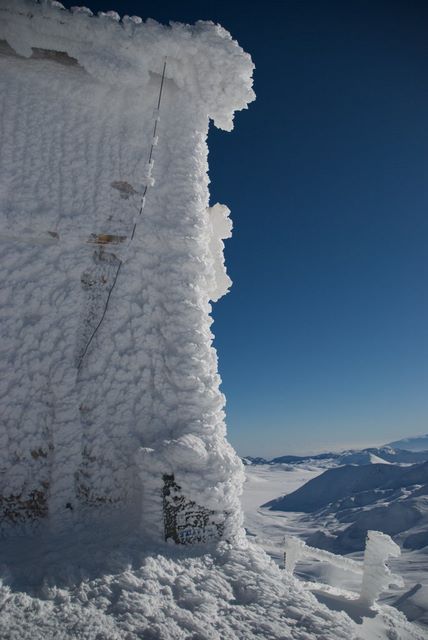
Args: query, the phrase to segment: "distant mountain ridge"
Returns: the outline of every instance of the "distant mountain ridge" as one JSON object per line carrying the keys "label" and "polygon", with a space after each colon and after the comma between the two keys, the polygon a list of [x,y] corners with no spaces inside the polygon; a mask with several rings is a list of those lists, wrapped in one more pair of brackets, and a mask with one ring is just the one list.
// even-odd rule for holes
{"label": "distant mountain ridge", "polygon": [[359,450],[348,450],[340,452],[331,452],[305,456],[287,455],[273,458],[269,460],[262,457],[257,457],[247,456],[242,459],[245,465],[254,464],[254,465],[265,464],[302,464],[319,461],[330,461],[336,465],[340,466],[349,464],[354,465],[379,464],[381,463],[404,464],[402,463],[412,464],[424,462],[428,460],[428,435],[427,438],[427,450],[407,450],[393,447],[389,444],[382,447],[372,447]]}
{"label": "distant mountain ridge", "polygon": [[402,467],[394,465],[374,464],[368,466],[363,469],[350,465],[330,469],[305,484],[294,492],[270,501],[263,506],[276,510],[289,511],[312,512],[344,498],[363,492],[372,491],[376,489],[392,490],[413,485],[428,485],[428,461],[419,465],[414,465],[407,467]]}
{"label": "distant mountain ridge", "polygon": [[390,443],[387,446],[398,449],[402,449],[410,451],[424,451],[428,450],[428,434],[418,436],[401,439]]}

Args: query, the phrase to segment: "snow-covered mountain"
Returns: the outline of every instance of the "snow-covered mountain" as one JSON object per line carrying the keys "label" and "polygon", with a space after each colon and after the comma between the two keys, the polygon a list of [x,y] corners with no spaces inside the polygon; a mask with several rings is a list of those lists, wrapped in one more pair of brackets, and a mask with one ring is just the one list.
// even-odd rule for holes
{"label": "snow-covered mountain", "polygon": [[410,451],[424,451],[428,450],[428,434],[424,435],[402,439],[389,443],[387,446],[394,448],[403,449]]}
{"label": "snow-covered mountain", "polygon": [[[428,639],[428,585],[427,502],[426,465],[403,466],[379,464],[326,469],[323,461],[312,462],[305,464],[247,465],[243,501],[246,528],[250,535],[270,540],[281,540],[285,536],[297,537],[312,546],[343,555],[351,552],[354,559],[361,559],[366,528],[387,529],[402,549],[402,556],[394,561],[392,569],[404,578],[404,586],[384,593],[380,599],[404,613],[408,618],[422,626],[423,637]],[[319,561],[309,560],[299,564],[297,573],[306,586],[315,593],[320,582],[331,586],[335,595],[338,588],[358,590],[359,582]],[[312,511],[298,512],[277,510],[259,505],[273,504],[282,493],[291,497],[305,494],[309,501],[311,492],[317,494],[319,506],[312,504]],[[266,547],[278,563],[282,563],[282,554]],[[325,504],[321,489],[323,485],[332,502]],[[362,630],[360,638],[377,638],[376,632],[373,636]],[[376,489],[377,480],[385,486]],[[399,631],[397,637],[402,639]]]}
{"label": "snow-covered mountain", "polygon": [[394,536],[398,536],[398,540],[405,548],[418,549],[428,545],[428,462],[404,467],[391,464],[350,465],[329,469],[290,494],[272,500],[263,506],[276,511],[313,513],[317,521],[330,523],[329,527],[315,532],[309,539],[310,544],[339,553],[347,553],[363,549],[366,535],[369,529],[375,529]]}
{"label": "snow-covered mountain", "polygon": [[324,462],[327,466],[334,465],[340,466],[349,464],[360,465],[384,463],[407,464],[412,464],[428,460],[428,444],[426,449],[410,450],[402,449],[388,445],[381,447],[372,447],[359,450],[352,449],[339,452],[330,452],[311,455],[287,455],[276,457],[272,459],[266,459],[262,457],[255,457],[247,456],[242,459],[245,465],[270,464],[292,464],[292,465]]}

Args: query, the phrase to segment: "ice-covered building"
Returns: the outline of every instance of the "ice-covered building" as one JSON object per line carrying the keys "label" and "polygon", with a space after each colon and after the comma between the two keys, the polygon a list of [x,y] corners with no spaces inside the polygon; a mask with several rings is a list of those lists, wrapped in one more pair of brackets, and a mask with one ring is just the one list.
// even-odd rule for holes
{"label": "ice-covered building", "polygon": [[156,538],[203,541],[220,535],[230,540],[240,529],[241,463],[225,438],[224,403],[210,329],[210,304],[226,292],[230,282],[224,269],[222,240],[230,235],[231,225],[226,206],[208,207],[207,136],[210,119],[221,129],[231,130],[234,111],[245,108],[252,99],[252,61],[222,27],[206,22],[165,25],[110,13],[95,15],[81,7],[67,12],[58,1],[0,0],[0,233],[1,261],[0,514],[2,531],[15,532],[47,525],[57,530],[88,518],[116,518]]}

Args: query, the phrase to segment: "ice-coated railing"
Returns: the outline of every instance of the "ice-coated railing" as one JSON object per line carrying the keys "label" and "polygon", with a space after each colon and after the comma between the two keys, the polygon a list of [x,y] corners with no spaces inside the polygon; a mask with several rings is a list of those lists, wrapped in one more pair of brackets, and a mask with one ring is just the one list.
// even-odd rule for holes
{"label": "ice-coated railing", "polygon": [[257,541],[266,548],[284,548],[284,567],[289,573],[293,574],[297,563],[305,558],[309,558],[328,563],[338,568],[362,575],[361,587],[359,594],[359,602],[368,607],[373,606],[382,591],[392,585],[403,586],[403,581],[401,577],[391,573],[387,563],[389,557],[398,557],[402,554],[400,548],[388,535],[378,531],[368,530],[367,535],[363,562],[358,561],[307,545],[303,540],[292,536],[286,536],[282,544],[257,537]]}
{"label": "ice-coated railing", "polygon": [[363,567],[361,563],[352,559],[320,549],[309,546],[301,539],[294,537],[286,537],[284,543],[285,548],[284,557],[284,566],[287,571],[293,574],[296,565],[299,561],[306,557],[329,563],[334,566],[341,569],[350,571],[359,574],[363,574]]}

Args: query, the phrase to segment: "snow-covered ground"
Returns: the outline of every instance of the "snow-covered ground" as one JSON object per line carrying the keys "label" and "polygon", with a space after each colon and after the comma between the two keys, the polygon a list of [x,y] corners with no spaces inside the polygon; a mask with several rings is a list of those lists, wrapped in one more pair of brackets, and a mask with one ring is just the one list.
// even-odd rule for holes
{"label": "snow-covered ground", "polygon": [[353,637],[353,624],[342,614],[334,613],[323,607],[292,578],[276,567],[259,547],[232,547],[224,543],[210,549],[176,547],[144,553],[139,539],[123,541],[118,530],[107,542],[101,533],[47,541],[41,546],[35,541],[10,544],[2,559],[9,554],[7,565],[9,572],[0,591],[0,637],[4,640],[109,640],[240,639],[245,640],[256,638],[310,640],[326,639],[341,640],[345,637]]}
{"label": "snow-covered ground", "polygon": [[[245,513],[245,525],[249,535],[270,540],[278,540],[285,535],[297,536],[314,544],[321,532],[325,535],[338,524],[333,510],[309,513],[273,510],[260,506],[272,500],[290,493],[324,473],[329,466],[334,466],[328,461],[319,461],[309,464],[246,465],[246,482],[244,488],[243,504]],[[390,565],[394,572],[402,576],[406,585],[402,588],[392,589],[381,596],[380,601],[394,606],[405,613],[410,620],[416,621],[423,633],[428,637],[428,546],[420,549],[411,551],[403,549],[401,558],[391,561]],[[326,583],[334,588],[327,588],[329,595],[315,584],[311,585],[312,590],[317,593],[320,600],[332,606],[338,606],[337,601],[341,589],[359,590],[359,578],[324,563],[306,560],[298,565],[296,573],[306,583]],[[266,549],[277,562],[281,564],[283,559],[281,551],[273,549],[266,544]],[[370,524],[370,505],[362,511]],[[355,559],[362,559],[362,551],[350,555]],[[382,516],[388,518],[388,508]],[[426,523],[418,526],[426,527]],[[375,523],[371,528],[376,529]]]}
{"label": "snow-covered ground", "polygon": [[[82,528],[66,534],[4,539],[0,551],[0,639],[5,640],[237,640],[422,640],[428,637],[423,628],[408,623],[403,614],[393,607],[382,605],[370,610],[348,596],[354,585],[337,569],[328,573],[324,565],[299,564],[296,579],[267,556],[260,546],[241,540],[232,546],[225,542],[210,546],[181,547],[177,545],[150,547],[140,535],[130,536],[125,522],[122,527],[107,522],[97,530]],[[277,465],[248,467],[244,503],[248,532],[275,538],[286,531],[303,536],[318,525],[309,521],[310,515],[275,513],[258,506],[286,490],[291,491],[323,471],[319,468]],[[337,586],[324,588],[313,580],[328,582]],[[411,566],[417,573],[416,556],[412,556],[415,563]]]}
{"label": "snow-covered ground", "polygon": [[[361,617],[362,610],[352,600],[347,603],[347,615],[333,604],[343,606],[343,590],[333,589],[315,597],[305,585],[277,566],[258,545],[244,543],[232,546],[224,542],[210,547],[161,546],[144,552],[144,539],[126,537],[120,529],[99,528],[98,532],[86,530],[56,537],[10,539],[4,542],[0,551],[1,584],[0,589],[0,639],[5,640],[231,640],[392,640],[423,640],[426,636],[391,607],[378,607]],[[320,601],[322,597],[329,599],[326,606]]]}

